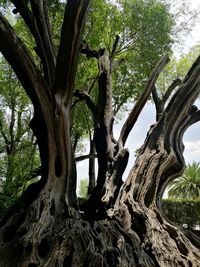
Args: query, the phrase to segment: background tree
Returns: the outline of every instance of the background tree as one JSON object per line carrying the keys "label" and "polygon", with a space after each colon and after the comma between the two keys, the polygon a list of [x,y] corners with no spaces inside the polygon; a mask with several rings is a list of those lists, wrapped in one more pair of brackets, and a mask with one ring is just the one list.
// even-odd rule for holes
{"label": "background tree", "polygon": [[16,200],[19,192],[29,179],[33,178],[33,172],[39,165],[39,158],[37,154],[36,141],[28,125],[32,115],[32,107],[28,98],[24,92],[10,66],[1,58],[0,87],[0,99],[1,103],[0,118],[0,136],[1,156],[0,160],[1,168],[0,172],[1,182],[1,215],[4,209]]}
{"label": "background tree", "polygon": [[188,164],[182,176],[177,178],[170,184],[169,189],[169,196],[170,198],[183,199],[199,199],[200,197],[200,170],[199,163],[193,162],[192,164]]}
{"label": "background tree", "polygon": [[[139,151],[136,161],[127,179],[124,183],[121,178],[128,159],[128,151],[125,146],[126,140],[142,109],[152,93],[159,75],[170,60],[164,55],[152,71],[141,94],[135,104],[123,126],[118,139],[114,138],[113,129],[114,112],[112,102],[113,85],[112,78],[114,67],[113,54],[116,50],[113,44],[111,50],[107,47],[99,47],[93,50],[82,41],[82,31],[89,3],[89,0],[66,1],[59,46],[54,45],[49,19],[47,2],[30,0],[29,2],[11,0],[16,7],[15,12],[20,14],[35,40],[35,52],[30,53],[27,47],[4,16],[0,13],[0,50],[13,69],[27,94],[33,104],[34,112],[30,125],[37,139],[41,161],[41,178],[37,183],[30,185],[21,197],[0,222],[0,262],[2,266],[68,266],[199,266],[199,240],[189,232],[184,232],[164,219],[159,209],[160,198],[169,181],[182,174],[184,167],[182,136],[189,126],[200,120],[200,111],[192,106],[200,91],[200,58],[197,59],[167,105],[160,119],[149,131],[144,144]],[[72,148],[71,135],[72,118],[71,111],[75,89],[75,80],[78,58],[80,51],[88,57],[93,57],[98,63],[98,71],[96,101],[85,92],[78,92],[85,100],[92,114],[94,126],[94,136],[99,167],[96,185],[92,192],[83,212],[79,212],[76,194],[76,173],[74,152]],[[36,59],[34,53],[38,54]]]}

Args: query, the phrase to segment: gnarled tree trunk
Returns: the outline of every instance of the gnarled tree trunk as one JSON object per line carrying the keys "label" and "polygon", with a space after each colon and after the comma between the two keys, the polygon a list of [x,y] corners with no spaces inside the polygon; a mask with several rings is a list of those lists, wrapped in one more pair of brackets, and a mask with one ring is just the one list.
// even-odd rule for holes
{"label": "gnarled tree trunk", "polygon": [[[106,50],[102,50],[98,53],[93,52],[99,63],[99,93],[98,102],[96,106],[87,95],[81,94],[94,114],[95,132],[95,141],[99,167],[97,183],[85,208],[85,213],[79,212],[76,196],[76,175],[75,162],[70,140],[70,110],[74,87],[77,59],[80,47],[81,31],[89,1],[85,0],[67,1],[61,36],[61,43],[56,57],[53,47],[45,1],[30,0],[31,10],[23,0],[19,1],[12,0],[35,38],[37,45],[37,52],[43,64],[43,75],[39,71],[25,46],[2,15],[0,15],[0,50],[13,68],[34,105],[34,116],[30,125],[37,138],[40,151],[42,167],[42,178],[38,183],[30,186],[22,197],[8,212],[0,223],[0,265],[5,267],[16,266],[24,267],[55,266],[111,266],[115,267],[136,266],[161,266],[165,267],[178,266],[200,266],[199,248],[200,244],[198,238],[189,233],[184,233],[181,229],[167,221],[162,215],[159,202],[163,191],[169,181],[183,172],[184,166],[182,137],[186,129],[192,124],[200,120],[200,112],[192,105],[200,92],[200,57],[195,63],[167,106],[159,120],[149,131],[146,140],[126,181],[122,184],[122,174],[128,160],[128,152],[124,146],[128,135],[154,87],[159,74],[168,61],[167,57],[162,58],[152,73],[143,94],[134,107],[121,132],[119,140],[114,139],[112,129],[113,120],[112,101],[112,56],[117,43],[114,44],[111,57]],[[42,31],[49,33],[43,37]]]}

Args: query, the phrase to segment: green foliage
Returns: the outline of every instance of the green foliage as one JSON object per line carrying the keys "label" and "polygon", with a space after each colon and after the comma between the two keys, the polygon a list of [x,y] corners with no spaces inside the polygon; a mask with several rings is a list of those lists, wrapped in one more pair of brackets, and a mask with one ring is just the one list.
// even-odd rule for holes
{"label": "green foliage", "polygon": [[180,177],[177,178],[170,184],[168,193],[170,198],[175,198],[182,199],[180,198],[189,199],[200,199],[200,168],[199,163],[193,162],[194,163],[188,165],[185,170],[184,174]]}
{"label": "green foliage", "polygon": [[98,1],[93,1],[91,7],[85,33],[85,38],[90,47],[96,49],[106,47],[111,53],[116,34],[120,36],[116,57],[117,61],[123,57],[124,61],[116,70],[116,74],[114,76],[113,96],[115,102],[124,103],[130,98],[138,95],[146,80],[155,65],[163,54],[170,53],[172,43],[171,34],[173,27],[175,24],[172,17],[168,11],[168,6],[156,0],[150,0],[146,1],[136,0],[117,1],[117,4],[102,0]]}
{"label": "green foliage", "polygon": [[161,2],[153,0],[146,1],[134,0],[136,1],[127,0],[125,1],[119,1],[125,13],[128,14],[130,13],[131,17],[126,16],[125,24],[128,24],[128,30],[130,33],[130,35],[135,35],[134,45],[137,52],[135,63],[139,62],[138,66],[141,72],[149,75],[152,70],[152,67],[154,67],[161,55],[170,51],[172,43],[171,35],[170,34],[175,23],[172,18],[172,17],[168,11],[168,7]]}
{"label": "green foliage", "polygon": [[56,48],[56,50],[59,44],[60,37],[61,31],[61,23],[60,23],[62,20],[64,15],[64,11],[65,5],[64,1],[56,0],[47,0],[47,5],[49,9],[49,16],[50,22],[52,26],[52,29],[53,37]]}
{"label": "green foliage", "polygon": [[197,44],[191,48],[187,54],[182,55],[181,59],[177,61],[177,75],[182,78],[183,77],[186,75],[189,69],[200,54],[200,44]]}
{"label": "green foliage", "polygon": [[88,179],[84,179],[80,180],[80,185],[78,195],[81,199],[82,198],[86,199],[87,197],[88,183]]}
{"label": "green foliage", "polygon": [[187,225],[187,228],[191,229],[196,227],[194,226],[199,225],[200,225],[200,201],[198,200],[189,200],[181,199],[177,201],[178,200],[170,199],[166,199],[162,200],[162,210],[165,216],[171,221],[179,225],[183,226]]}
{"label": "green foliage", "polygon": [[[102,48],[107,48],[111,55],[116,36],[117,34],[120,38],[116,50],[114,61],[114,65],[118,66],[114,68],[113,75],[113,104],[115,116],[121,117],[127,107],[127,103],[131,100],[135,100],[141,93],[148,78],[150,73],[161,56],[166,53],[171,53],[171,47],[173,42],[171,38],[171,33],[175,23],[171,15],[168,10],[168,5],[156,0],[127,0],[111,2],[111,1],[100,0],[98,1],[91,1],[90,7],[83,38],[91,49],[98,50]],[[93,83],[98,76],[98,64],[96,59],[87,58],[86,56],[81,55],[79,59],[78,71],[76,79],[76,89],[87,91],[95,102],[97,98],[97,82]],[[92,127],[89,131],[85,131],[87,124],[90,128],[92,124],[92,117],[90,112],[83,108],[84,102],[79,107],[78,117],[74,116],[74,125],[73,134],[77,127],[83,138],[92,131]],[[88,118],[88,123],[85,124],[84,116]],[[81,119],[84,123],[80,123]],[[116,64],[122,62],[118,65]]]}
{"label": "green foliage", "polygon": [[72,142],[76,155],[77,153],[79,154],[85,151],[84,140],[88,135],[91,136],[92,134],[93,125],[93,121],[92,116],[90,112],[83,101],[79,101],[76,105],[75,104],[72,110],[72,116],[74,123],[73,122],[71,133]]}
{"label": "green foliage", "polygon": [[166,90],[170,85],[172,81],[178,78],[183,79],[192,65],[193,63],[199,55],[200,53],[200,44],[193,46],[188,53],[182,55],[180,59],[174,58],[176,57],[171,57],[170,63],[166,66],[165,70],[161,73],[157,82],[157,86],[159,95],[162,99],[162,95],[164,95],[166,91]]}
{"label": "green foliage", "polygon": [[2,200],[5,208],[15,201],[18,196],[21,189],[27,182],[30,178],[30,174],[34,168],[40,164],[39,156],[37,152],[36,141],[28,125],[31,118],[33,109],[27,96],[18,81],[12,70],[5,61],[1,58],[0,81],[0,105],[1,103],[0,112],[0,197]]}

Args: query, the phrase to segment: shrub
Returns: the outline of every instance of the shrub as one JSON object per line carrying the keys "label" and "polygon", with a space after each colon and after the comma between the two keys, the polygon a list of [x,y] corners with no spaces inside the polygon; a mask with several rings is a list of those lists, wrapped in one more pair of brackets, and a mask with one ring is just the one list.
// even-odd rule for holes
{"label": "shrub", "polygon": [[194,229],[196,225],[200,225],[200,200],[184,200],[164,199],[166,200],[162,200],[162,210],[164,215],[171,221],[186,228],[190,229]]}

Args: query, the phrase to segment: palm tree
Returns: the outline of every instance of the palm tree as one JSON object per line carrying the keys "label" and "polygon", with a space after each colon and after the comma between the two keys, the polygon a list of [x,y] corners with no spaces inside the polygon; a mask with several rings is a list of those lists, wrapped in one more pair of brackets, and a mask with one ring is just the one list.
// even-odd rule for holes
{"label": "palm tree", "polygon": [[170,198],[195,199],[200,199],[200,164],[195,162],[191,163],[193,164],[188,164],[182,176],[176,179],[170,184],[168,194]]}

